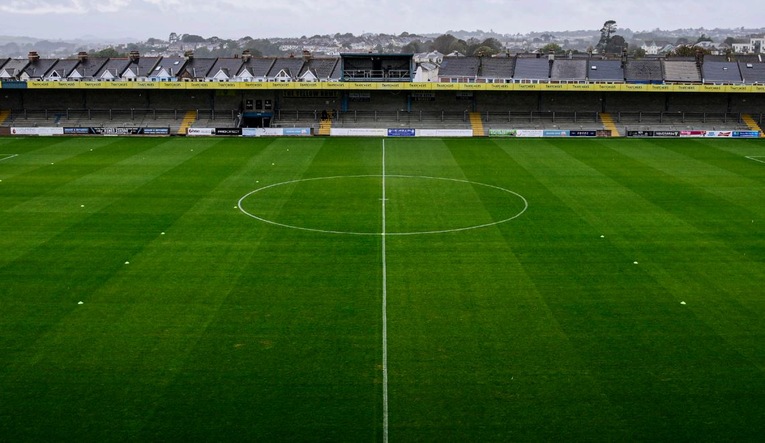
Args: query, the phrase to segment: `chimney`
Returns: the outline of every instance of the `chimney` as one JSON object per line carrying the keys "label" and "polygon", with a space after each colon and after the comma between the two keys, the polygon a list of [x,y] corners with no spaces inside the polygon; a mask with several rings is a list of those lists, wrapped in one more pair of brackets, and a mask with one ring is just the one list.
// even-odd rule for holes
{"label": "chimney", "polygon": [[130,50],[129,57],[131,61],[131,62],[136,63],[138,62],[140,58],[140,54],[139,51],[135,50],[131,51]]}
{"label": "chimney", "polygon": [[78,54],[78,59],[80,62],[84,62],[88,60],[88,53],[84,51],[80,51]]}
{"label": "chimney", "polygon": [[244,62],[247,63],[251,60],[252,56],[251,50],[247,49],[246,49],[242,52],[242,56],[241,57]]}
{"label": "chimney", "polygon": [[310,60],[312,57],[311,52],[307,50],[303,50],[302,53],[303,59],[306,61]]}
{"label": "chimney", "polygon": [[39,60],[40,57],[36,51],[30,51],[28,54],[28,60],[32,63],[33,63]]}
{"label": "chimney", "polygon": [[550,62],[554,61],[555,57],[555,52],[551,50],[551,51],[548,52],[548,59]]}
{"label": "chimney", "polygon": [[626,48],[625,47],[622,51],[622,58],[621,56],[622,67],[624,67],[626,65],[627,61],[628,53]]}
{"label": "chimney", "polygon": [[695,59],[696,65],[700,67],[703,63],[704,58],[704,54],[702,50],[700,48],[696,50]]}
{"label": "chimney", "polygon": [[187,60],[192,60],[194,56],[193,51],[189,50],[184,52],[184,58]]}

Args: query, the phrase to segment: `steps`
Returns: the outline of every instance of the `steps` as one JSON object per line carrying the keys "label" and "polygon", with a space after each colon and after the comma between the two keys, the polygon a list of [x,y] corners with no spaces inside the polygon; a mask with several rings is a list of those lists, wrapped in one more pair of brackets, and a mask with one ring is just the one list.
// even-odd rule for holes
{"label": "steps", "polygon": [[318,135],[321,136],[330,136],[331,132],[332,121],[329,117],[325,119],[321,119],[319,125],[319,130]]}
{"label": "steps", "polygon": [[613,137],[617,137],[622,136],[618,130],[612,117],[609,113],[599,113],[601,122],[606,130],[610,130]]}
{"label": "steps", "polygon": [[474,137],[481,137],[485,136],[484,129],[482,121],[481,114],[477,112],[471,112],[469,115],[470,121],[472,128]]}
{"label": "steps", "polygon": [[[760,137],[765,137],[765,135],[763,131],[756,121],[748,114],[743,114],[742,119],[747,126],[753,131],[759,131],[760,133]],[[0,123],[2,121],[1,117],[0,119]]]}
{"label": "steps", "polygon": [[188,129],[193,123],[196,119],[196,111],[187,111],[182,121],[178,130],[178,134],[186,135]]}
{"label": "steps", "polygon": [[0,111],[0,125],[1,125],[10,117],[11,113],[11,111],[9,110],[4,110]]}

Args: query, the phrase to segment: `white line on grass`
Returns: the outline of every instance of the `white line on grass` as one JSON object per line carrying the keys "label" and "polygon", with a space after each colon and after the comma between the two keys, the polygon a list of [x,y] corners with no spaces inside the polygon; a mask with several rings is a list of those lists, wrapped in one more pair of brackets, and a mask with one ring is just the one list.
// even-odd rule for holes
{"label": "white line on grass", "polygon": [[[0,161],[2,161],[10,159],[18,156],[18,154],[0,154]],[[4,156],[6,157],[3,157]]]}
{"label": "white line on grass", "polygon": [[746,156],[746,158],[757,162],[764,163],[765,163],[765,156]]}
{"label": "white line on grass", "polygon": [[381,201],[382,221],[381,237],[382,277],[382,373],[383,383],[382,387],[383,401],[383,442],[388,443],[388,378],[387,355],[387,282],[386,237],[386,180],[385,157],[385,141],[383,138],[382,145],[382,197]]}

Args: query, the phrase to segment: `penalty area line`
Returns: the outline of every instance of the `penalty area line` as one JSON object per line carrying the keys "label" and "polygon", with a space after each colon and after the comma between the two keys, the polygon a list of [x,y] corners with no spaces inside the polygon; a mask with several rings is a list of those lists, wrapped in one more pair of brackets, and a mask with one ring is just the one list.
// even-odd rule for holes
{"label": "penalty area line", "polygon": [[748,159],[765,164],[765,156],[744,156]]}
{"label": "penalty area line", "polygon": [[0,161],[8,160],[10,159],[18,156],[18,154],[0,154]]}

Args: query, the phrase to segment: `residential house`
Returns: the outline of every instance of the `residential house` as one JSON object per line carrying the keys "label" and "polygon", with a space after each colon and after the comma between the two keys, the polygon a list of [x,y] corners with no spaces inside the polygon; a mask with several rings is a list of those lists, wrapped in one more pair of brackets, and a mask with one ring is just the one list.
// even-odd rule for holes
{"label": "residential house", "polygon": [[277,58],[268,74],[268,81],[273,82],[282,82],[297,81],[305,63],[302,58],[288,57],[286,58]]}
{"label": "residential house", "polygon": [[29,64],[24,68],[20,76],[20,80],[25,81],[40,81],[44,79],[46,75],[58,61],[58,59],[41,59],[36,51],[30,51],[28,55]]}
{"label": "residential house", "polygon": [[122,74],[130,63],[130,59],[126,58],[110,58],[95,75],[94,79],[98,81],[118,81],[122,80]]}
{"label": "residential house", "polygon": [[186,62],[178,72],[177,77],[180,81],[206,81],[208,74],[217,60],[213,58],[195,58],[192,51],[187,51],[185,55]]}
{"label": "residential house", "polygon": [[162,58],[163,57],[142,57],[138,51],[131,51],[129,58],[129,62],[127,66],[121,74],[122,81],[148,81],[152,73]]}
{"label": "residential house", "polygon": [[24,69],[29,65],[29,60],[25,59],[9,59],[0,69],[0,81],[19,81]]}
{"label": "residential house", "polygon": [[674,50],[674,45],[667,41],[659,41],[655,40],[645,42],[641,47],[647,55],[654,55],[665,54]]}
{"label": "residential house", "polygon": [[44,81],[64,81],[69,80],[69,74],[72,72],[79,62],[79,60],[75,59],[61,59],[45,74]]}
{"label": "residential house", "polygon": [[80,52],[78,55],[79,62],[67,76],[68,80],[81,81],[92,81],[96,79],[96,75],[106,63],[109,59],[105,58],[92,58],[85,52]]}
{"label": "residential house", "polygon": [[271,57],[255,58],[251,57],[248,50],[242,54],[243,64],[239,72],[236,76],[237,81],[265,82],[268,81],[268,75],[277,60]]}
{"label": "residential house", "polygon": [[587,78],[589,82],[608,83],[624,83],[625,79],[625,73],[621,60],[603,60],[592,58],[587,62]]}
{"label": "residential house", "polygon": [[304,58],[305,63],[299,76],[300,81],[309,82],[315,82],[320,81],[324,82],[331,81],[339,81],[340,77],[340,59],[337,57],[324,57],[314,58],[307,54]]}
{"label": "residential house", "polygon": [[551,63],[547,57],[523,57],[519,56],[516,61],[513,79],[514,83],[548,83],[550,80],[550,71]]}
{"label": "residential house", "polygon": [[177,75],[183,68],[187,61],[185,58],[179,57],[163,57],[155,65],[148,77],[150,81],[162,81],[166,82],[171,81],[178,81]]}
{"label": "residential house", "polygon": [[218,58],[209,71],[206,78],[207,81],[216,82],[223,82],[236,81],[237,74],[241,71],[244,63],[242,58],[238,57],[232,58]]}
{"label": "residential house", "polygon": [[479,57],[467,57],[447,56],[444,57],[438,73],[439,82],[458,83],[474,83],[478,77],[480,62]]}

